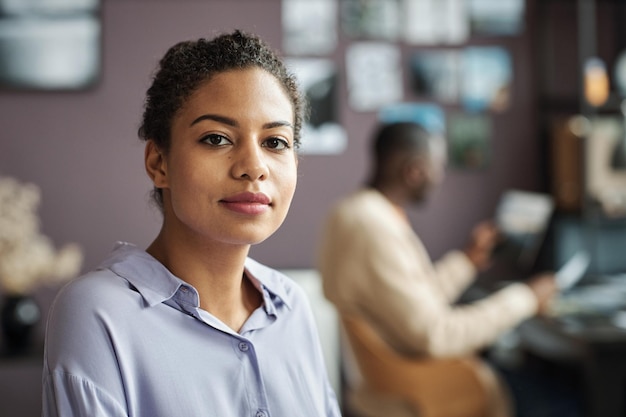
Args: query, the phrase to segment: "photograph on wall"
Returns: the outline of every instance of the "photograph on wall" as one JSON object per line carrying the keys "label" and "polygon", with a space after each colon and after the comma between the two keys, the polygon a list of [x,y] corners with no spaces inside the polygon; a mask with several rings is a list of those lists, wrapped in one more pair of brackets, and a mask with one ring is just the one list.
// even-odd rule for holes
{"label": "photograph on wall", "polygon": [[90,87],[99,79],[101,58],[101,25],[99,13],[100,0],[26,0],[20,1],[0,0],[0,88],[7,89],[46,90],[74,90]]}
{"label": "photograph on wall", "polygon": [[525,0],[468,0],[470,26],[472,34],[477,35],[506,36],[518,35],[524,31]]}
{"label": "photograph on wall", "polygon": [[406,43],[417,45],[460,44],[468,41],[470,29],[467,11],[466,0],[404,0],[402,11],[403,36]]}
{"label": "photograph on wall", "polygon": [[413,53],[409,60],[409,76],[413,92],[419,97],[449,103],[456,103],[459,99],[459,75],[460,55],[459,51],[453,50],[441,50],[423,50]]}
{"label": "photograph on wall", "polygon": [[447,125],[447,132],[449,163],[451,167],[461,169],[483,169],[489,166],[492,155],[492,149],[491,138],[492,134],[491,121],[489,115],[458,112],[453,112],[448,114]]}
{"label": "photograph on wall", "polygon": [[402,24],[401,9],[402,0],[340,0],[340,21],[343,32],[349,37],[356,39],[385,40],[391,41],[399,39]]}
{"label": "photograph on wall", "polygon": [[401,66],[401,55],[399,47],[391,43],[377,42],[358,42],[350,45],[346,52],[346,64],[348,95],[350,106],[356,111],[372,111],[391,103],[402,101],[403,93],[403,72]]}
{"label": "photograph on wall", "polygon": [[496,46],[478,46],[465,48],[462,52],[461,65],[461,102],[464,108],[468,111],[480,112],[485,111],[504,112],[509,106],[511,101],[512,75],[512,65],[510,53],[504,48]]}
{"label": "photograph on wall", "polygon": [[282,13],[283,49],[286,54],[293,55],[329,55],[336,49],[338,40],[337,27],[337,19],[338,9],[337,0],[282,0]]}
{"label": "photograph on wall", "polygon": [[302,139],[299,154],[338,154],[343,152],[347,146],[347,133],[340,122],[339,113],[337,75],[336,65],[331,59],[297,58],[290,58],[285,60],[288,68],[296,74],[302,89],[305,93],[310,106],[310,115],[302,130]]}
{"label": "photograph on wall", "polygon": [[384,107],[380,109],[378,117],[382,123],[413,122],[418,124],[431,133],[437,135],[445,136],[446,132],[446,116],[442,107],[437,104],[431,103],[404,102],[402,103],[395,103]]}

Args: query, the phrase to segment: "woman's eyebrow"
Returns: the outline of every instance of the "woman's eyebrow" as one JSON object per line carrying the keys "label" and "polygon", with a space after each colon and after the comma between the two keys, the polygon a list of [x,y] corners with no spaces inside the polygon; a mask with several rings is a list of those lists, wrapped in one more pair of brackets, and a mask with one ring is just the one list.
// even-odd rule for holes
{"label": "woman's eyebrow", "polygon": [[[205,114],[198,117],[191,122],[190,127],[204,120],[212,120],[224,124],[235,127],[239,127],[239,123],[235,120],[231,118],[219,115],[213,114]],[[270,129],[280,127],[289,127],[293,129],[293,125],[286,121],[274,121],[264,124],[263,127],[265,129]]]}
{"label": "woman's eyebrow", "polygon": [[273,121],[275,122],[270,122],[263,125],[264,130],[265,129],[270,129],[280,127],[288,127],[293,129],[293,125],[290,123],[286,121]]}
{"label": "woman's eyebrow", "polygon": [[239,126],[238,122],[234,119],[219,115],[213,114],[204,114],[195,119],[191,122],[190,127],[204,120],[211,120],[231,126],[235,127]]}

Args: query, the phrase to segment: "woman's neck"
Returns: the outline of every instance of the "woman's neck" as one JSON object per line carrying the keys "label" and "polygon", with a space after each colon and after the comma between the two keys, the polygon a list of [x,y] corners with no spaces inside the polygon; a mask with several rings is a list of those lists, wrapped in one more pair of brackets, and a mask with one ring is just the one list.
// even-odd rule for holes
{"label": "woman's neck", "polygon": [[198,292],[200,300],[200,307],[218,318],[237,332],[250,315],[262,302],[262,296],[249,279],[244,278],[244,263],[249,251],[249,245],[233,245],[203,244],[193,243],[186,239],[175,239],[163,229],[153,243],[147,248],[147,252],[169,269],[172,273],[194,287]]}

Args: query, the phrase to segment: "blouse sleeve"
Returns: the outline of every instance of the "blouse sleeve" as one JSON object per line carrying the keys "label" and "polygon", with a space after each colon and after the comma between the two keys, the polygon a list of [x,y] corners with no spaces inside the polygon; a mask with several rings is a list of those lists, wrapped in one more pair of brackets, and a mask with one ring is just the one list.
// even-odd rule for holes
{"label": "blouse sleeve", "polygon": [[128,417],[123,408],[115,399],[89,381],[76,376],[58,371],[52,373],[46,368],[43,379],[42,417]]}
{"label": "blouse sleeve", "polygon": [[42,382],[43,417],[116,417],[127,416],[125,393],[115,351],[108,336],[106,318],[98,315],[94,306],[96,297],[103,297],[103,289],[94,287],[86,280],[76,280],[61,290],[50,308],[47,321]]}

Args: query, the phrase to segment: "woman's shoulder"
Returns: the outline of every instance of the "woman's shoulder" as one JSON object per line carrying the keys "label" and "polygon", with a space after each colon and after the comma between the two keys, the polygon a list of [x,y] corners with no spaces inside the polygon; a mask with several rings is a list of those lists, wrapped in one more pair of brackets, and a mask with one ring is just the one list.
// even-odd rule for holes
{"label": "woman's shoulder", "polygon": [[123,289],[128,289],[128,282],[108,268],[99,268],[87,272],[66,284],[62,289],[60,293],[80,293],[86,295],[94,292],[94,290],[107,292],[110,291],[119,291]]}
{"label": "woman's shoulder", "polygon": [[70,311],[74,314],[97,310],[103,307],[113,305],[121,305],[134,292],[128,282],[128,281],[108,269],[97,269],[88,272],[64,285],[57,294],[53,303],[51,310],[51,314],[61,311]]}

